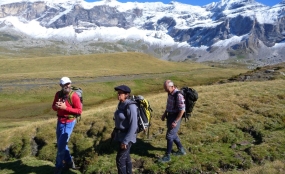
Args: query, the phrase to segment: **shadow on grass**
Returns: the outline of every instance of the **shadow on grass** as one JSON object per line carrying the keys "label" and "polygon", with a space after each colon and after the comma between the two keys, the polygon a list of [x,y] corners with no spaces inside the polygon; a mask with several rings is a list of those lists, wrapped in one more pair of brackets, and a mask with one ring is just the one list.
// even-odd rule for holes
{"label": "shadow on grass", "polygon": [[149,152],[154,151],[160,151],[165,152],[166,150],[166,148],[162,148],[153,146],[150,142],[152,140],[145,141],[147,140],[137,139],[137,142],[132,146],[131,153],[136,154],[140,156],[150,157],[152,158],[156,156],[155,154]]}
{"label": "shadow on grass", "polygon": [[[131,149],[131,153],[141,156],[148,157],[155,157],[155,154],[150,153],[150,151],[155,151],[153,150],[160,151],[164,151],[167,149],[163,148],[159,148],[154,146],[148,141],[143,140],[138,138],[136,143],[132,145]],[[108,154],[112,154],[117,152],[118,144],[118,142],[111,142],[111,139],[108,139],[104,141],[101,141],[98,145],[94,147],[94,149],[98,154],[103,155]]]}
{"label": "shadow on grass", "polygon": [[[115,158],[119,145],[118,142],[112,141],[111,142],[111,138],[105,139],[103,139],[103,135],[104,129],[102,132],[96,133],[96,138],[94,139],[93,146],[91,146],[85,149],[80,147],[75,144],[73,144],[73,155],[75,163],[79,170],[83,173],[84,173],[89,170],[88,166],[93,163],[92,162],[92,161],[97,160],[99,156],[107,156],[111,155]],[[167,149],[153,146],[151,142],[151,140],[146,140],[138,138],[136,143],[132,145],[131,150],[131,154],[135,154],[141,157],[154,158],[156,157],[156,152],[152,152],[155,151],[164,151]]]}
{"label": "shadow on grass", "polygon": [[[49,174],[54,173],[54,169],[55,169],[53,166],[47,165],[46,164],[38,166],[30,166],[26,164],[24,164],[21,160],[17,160],[15,161],[8,162],[2,163],[0,163],[0,173],[9,173],[26,174],[34,173],[37,174]],[[61,172],[64,174],[75,174],[77,173],[69,170],[67,171]]]}

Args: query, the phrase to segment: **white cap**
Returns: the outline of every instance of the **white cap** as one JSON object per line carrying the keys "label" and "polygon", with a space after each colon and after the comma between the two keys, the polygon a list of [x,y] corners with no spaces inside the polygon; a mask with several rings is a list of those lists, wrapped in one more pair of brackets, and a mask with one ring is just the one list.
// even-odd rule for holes
{"label": "white cap", "polygon": [[68,84],[66,83],[71,83],[71,80],[67,77],[62,77],[60,80],[60,84],[63,85]]}

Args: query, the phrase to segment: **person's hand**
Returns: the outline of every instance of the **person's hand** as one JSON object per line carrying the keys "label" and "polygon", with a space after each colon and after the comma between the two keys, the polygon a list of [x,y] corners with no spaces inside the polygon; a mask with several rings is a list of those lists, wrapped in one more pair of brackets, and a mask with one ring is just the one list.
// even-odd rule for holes
{"label": "person's hand", "polygon": [[178,125],[177,124],[176,122],[172,122],[171,127],[174,128]]}
{"label": "person's hand", "polygon": [[60,109],[59,108],[62,103],[61,99],[58,99],[58,100],[55,104],[56,109]]}
{"label": "person's hand", "polygon": [[123,144],[122,142],[121,145],[121,149],[126,150],[127,149],[127,145]]}
{"label": "person's hand", "polygon": [[56,102],[55,105],[56,109],[58,110],[60,108],[61,102]]}
{"label": "person's hand", "polygon": [[66,106],[65,102],[58,101],[60,102],[56,102],[56,107],[59,109],[66,110],[67,106]]}

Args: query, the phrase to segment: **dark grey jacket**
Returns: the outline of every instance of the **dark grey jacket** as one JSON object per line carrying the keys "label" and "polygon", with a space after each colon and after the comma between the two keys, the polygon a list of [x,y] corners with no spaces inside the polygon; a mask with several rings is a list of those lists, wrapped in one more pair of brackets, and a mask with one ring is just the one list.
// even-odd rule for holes
{"label": "dark grey jacket", "polygon": [[126,102],[121,102],[118,104],[118,108],[115,112],[114,114],[115,124],[115,128],[123,131],[117,131],[114,138],[115,141],[118,141],[122,143],[127,145],[130,142],[135,143],[136,141],[137,133],[136,135],[137,127],[137,106],[134,104],[129,104],[134,102],[128,99],[124,101]]}

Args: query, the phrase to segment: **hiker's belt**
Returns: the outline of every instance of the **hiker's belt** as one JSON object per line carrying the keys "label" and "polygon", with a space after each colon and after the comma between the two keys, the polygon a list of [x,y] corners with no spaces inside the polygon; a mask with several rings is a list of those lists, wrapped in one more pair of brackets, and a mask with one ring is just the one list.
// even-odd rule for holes
{"label": "hiker's belt", "polygon": [[122,129],[114,128],[114,131],[117,133],[127,133],[128,131],[128,129]]}
{"label": "hiker's belt", "polygon": [[70,120],[75,119],[73,118],[77,118],[73,115],[64,116],[56,115],[60,118],[64,118]]}
{"label": "hiker's belt", "polygon": [[170,118],[175,117],[177,116],[179,112],[167,112],[166,118],[169,118],[172,117]]}
{"label": "hiker's belt", "polygon": [[180,112],[167,112],[168,115],[176,115]]}

